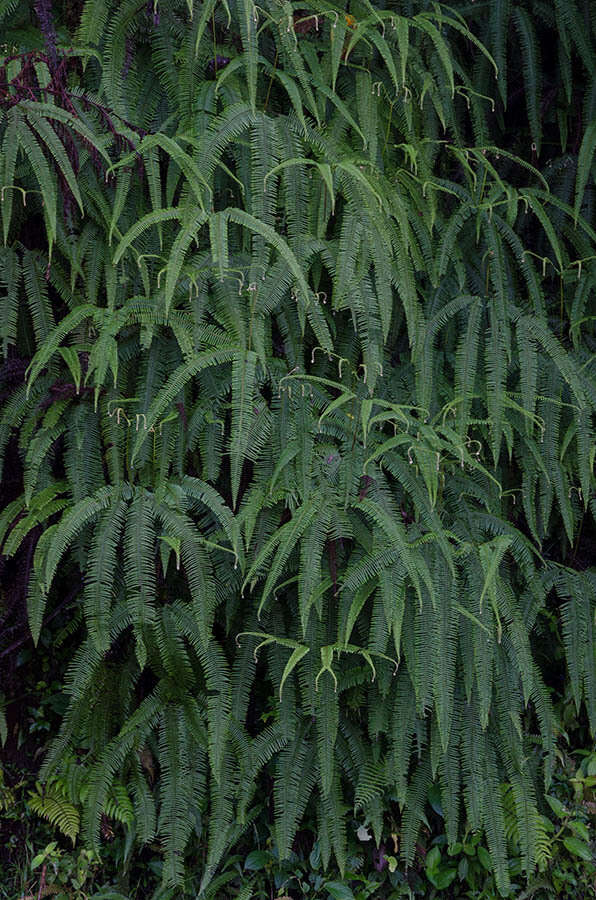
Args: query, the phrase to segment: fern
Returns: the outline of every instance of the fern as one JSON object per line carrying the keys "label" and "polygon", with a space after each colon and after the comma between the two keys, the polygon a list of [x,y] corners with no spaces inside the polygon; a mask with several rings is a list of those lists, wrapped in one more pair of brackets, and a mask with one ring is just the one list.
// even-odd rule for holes
{"label": "fern", "polygon": [[[86,0],[72,51],[51,83],[43,50],[0,62],[0,166],[2,195],[0,448],[6,471],[24,475],[0,515],[0,552],[26,573],[29,626],[36,643],[71,585],[81,582],[66,629],[75,648],[64,686],[69,705],[44,763],[47,797],[36,791],[38,812],[70,836],[97,848],[103,815],[119,823],[129,844],[160,842],[165,893],[180,893],[193,865],[204,897],[224,890],[223,863],[250,824],[269,812],[279,857],[286,860],[302,823],[316,820],[323,864],[345,868],[349,816],[365,816],[379,844],[392,816],[406,864],[412,864],[432,783],[438,785],[451,847],[470,829],[485,832],[499,890],[508,890],[508,852],[517,845],[526,875],[546,864],[545,824],[537,810],[552,771],[557,727],[548,672],[541,672],[544,615],[557,611],[571,697],[594,730],[594,572],[575,564],[594,517],[594,320],[589,305],[595,277],[593,96],[589,89],[596,57],[584,0],[510,0],[483,10],[460,0],[419,10],[408,1],[389,9],[367,1],[349,12],[317,1],[307,15],[289,3],[158,3],[148,16],[141,1]],[[538,49],[555,41],[559,52],[551,61]]]}
{"label": "fern", "polygon": [[43,786],[38,784],[35,791],[29,793],[28,803],[33,812],[47,820],[51,825],[55,827],[75,844],[80,826],[80,813],[76,806],[70,802],[65,794],[64,788],[60,781],[53,779]]}

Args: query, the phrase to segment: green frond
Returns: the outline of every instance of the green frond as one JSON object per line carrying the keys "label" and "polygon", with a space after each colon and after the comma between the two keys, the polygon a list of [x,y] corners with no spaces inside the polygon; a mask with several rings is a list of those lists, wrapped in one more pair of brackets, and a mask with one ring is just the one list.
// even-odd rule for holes
{"label": "green frond", "polygon": [[306,807],[315,784],[317,769],[315,763],[315,747],[312,742],[306,739],[301,728],[296,739],[279,754],[276,770],[274,791],[276,815],[275,824],[277,843],[281,858],[287,858],[290,852],[292,842],[300,819]]}
{"label": "green frond", "polygon": [[32,811],[46,820],[72,841],[73,847],[76,842],[80,826],[80,813],[76,806],[71,803],[65,795],[61,783],[52,779],[43,786],[38,784],[36,791],[29,792],[28,804]]}
{"label": "green frond", "polygon": [[[71,839],[98,850],[102,821],[118,823],[126,880],[139,844],[160,857],[163,898],[194,892],[207,900],[235,889],[243,848],[269,819],[273,855],[283,868],[302,829],[314,823],[322,867],[354,874],[349,822],[361,819],[379,845],[393,832],[410,867],[420,844],[433,843],[439,809],[449,851],[471,834],[484,835],[498,892],[549,868],[548,825],[539,811],[555,768],[560,700],[569,697],[581,732],[596,728],[595,578],[586,554],[594,517],[594,318],[590,304],[596,282],[594,209],[596,22],[585,0],[504,0],[481,9],[465,1],[384,9],[369,0],[348,10],[324,3],[172,2],[85,0],[78,25],[68,4],[55,4],[58,61],[14,0],[0,0],[8,50],[0,62],[0,345],[0,456],[3,466],[0,548],[8,573],[20,572],[36,660],[48,648],[72,655],[61,689],[67,705],[47,752],[31,808]],[[563,681],[545,663],[558,653]]]}

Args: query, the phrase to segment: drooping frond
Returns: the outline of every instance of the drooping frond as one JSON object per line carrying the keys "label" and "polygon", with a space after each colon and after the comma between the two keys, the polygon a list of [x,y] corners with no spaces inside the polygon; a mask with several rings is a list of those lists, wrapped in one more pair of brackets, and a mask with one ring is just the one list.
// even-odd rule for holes
{"label": "drooping frond", "polygon": [[221,869],[253,822],[268,821],[279,860],[288,860],[303,824],[316,823],[321,864],[349,872],[348,839],[355,816],[365,821],[378,845],[392,832],[408,867],[440,807],[450,849],[469,831],[484,833],[499,891],[507,892],[512,845],[527,876],[548,857],[542,798],[553,772],[558,725],[545,658],[559,636],[574,707],[586,728],[596,729],[594,571],[585,551],[594,521],[595,319],[591,305],[596,283],[594,78],[596,62],[593,13],[586,0],[508,0],[487,5],[354,2],[349,9],[317,0],[306,10],[290,3],[85,0],[76,29],[60,18],[59,43],[24,45],[34,32],[12,0],[0,4],[0,21],[19,51],[0,59],[0,350],[0,456],[8,489],[0,520],[0,553],[23,575],[22,610],[36,644],[58,620],[74,652],[63,684],[66,707],[30,807],[70,838],[97,848],[104,816],[119,823],[130,853],[136,841],[161,855],[164,897],[187,891],[222,898],[229,873]]}

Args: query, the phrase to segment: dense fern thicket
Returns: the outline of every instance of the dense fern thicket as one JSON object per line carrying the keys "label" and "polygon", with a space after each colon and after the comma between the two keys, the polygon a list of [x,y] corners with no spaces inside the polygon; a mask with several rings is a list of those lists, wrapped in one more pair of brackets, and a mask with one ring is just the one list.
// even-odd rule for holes
{"label": "dense fern thicket", "polygon": [[[161,847],[164,887],[179,897],[190,838],[203,835],[202,892],[265,804],[283,859],[306,815],[315,819],[323,862],[345,867],[347,816],[355,816],[380,842],[387,816],[398,823],[401,858],[412,863],[431,785],[437,784],[450,846],[466,828],[485,834],[500,891],[509,891],[508,842],[514,834],[529,875],[546,852],[545,804],[561,729],[552,699],[563,678],[586,728],[596,728],[595,571],[589,564],[594,532],[595,284],[596,15],[590,0],[389,3],[268,0],[88,0],[83,4],[1,0],[4,57],[0,71],[1,286],[3,507],[0,523],[5,584],[0,610],[10,647],[25,616],[35,643],[51,616],[62,616],[74,651],[64,684],[68,705],[42,765],[40,811],[76,838],[97,849],[107,822],[120,823],[132,842]],[[549,667],[553,609],[565,649],[566,672]],[[19,692],[7,651],[5,692]]]}

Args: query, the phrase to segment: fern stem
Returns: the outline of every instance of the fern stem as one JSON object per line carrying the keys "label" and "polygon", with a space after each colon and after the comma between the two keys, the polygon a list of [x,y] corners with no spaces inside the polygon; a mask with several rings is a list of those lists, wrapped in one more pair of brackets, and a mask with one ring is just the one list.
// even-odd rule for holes
{"label": "fern stem", "polygon": [[273,67],[273,71],[270,77],[266,96],[264,104],[264,112],[267,112],[268,105],[273,81],[278,62],[278,56],[279,52],[277,48],[276,50]]}

